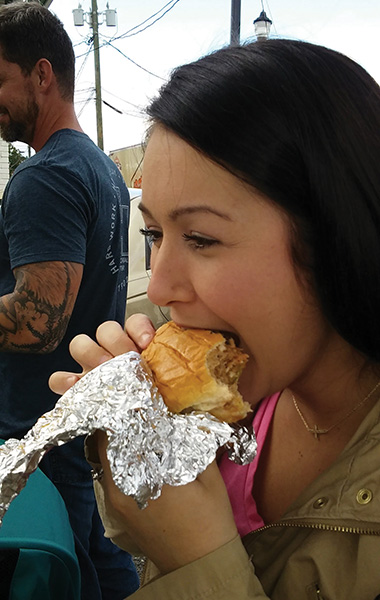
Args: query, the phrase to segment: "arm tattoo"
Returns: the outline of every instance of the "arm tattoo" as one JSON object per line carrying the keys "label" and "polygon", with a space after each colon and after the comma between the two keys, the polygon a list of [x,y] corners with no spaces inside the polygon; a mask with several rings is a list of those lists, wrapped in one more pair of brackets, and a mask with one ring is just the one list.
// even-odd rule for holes
{"label": "arm tattoo", "polygon": [[41,262],[22,266],[14,270],[16,281],[14,292],[0,298],[0,351],[32,353],[48,353],[54,350],[61,341],[65,333],[75,302],[81,279],[83,268],[82,264],[67,262]]}

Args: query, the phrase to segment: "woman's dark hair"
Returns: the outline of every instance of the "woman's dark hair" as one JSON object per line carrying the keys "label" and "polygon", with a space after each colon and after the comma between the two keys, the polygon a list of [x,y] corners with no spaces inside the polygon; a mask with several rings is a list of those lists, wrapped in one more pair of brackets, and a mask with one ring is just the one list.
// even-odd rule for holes
{"label": "woman's dark hair", "polygon": [[374,362],[380,360],[380,88],[365,70],[344,55],[320,46],[294,40],[275,39],[223,48],[190,64],[177,68],[147,110],[153,122],[162,124],[209,158],[265,194],[286,211],[291,220],[296,240],[293,244],[293,257],[310,271],[315,291],[326,317],[343,338]]}
{"label": "woman's dark hair", "polygon": [[71,41],[62,24],[48,9],[35,2],[16,2],[0,7],[0,49],[3,58],[9,62],[16,63],[26,75],[30,74],[39,59],[46,58],[51,64],[63,99],[72,101],[74,94],[75,66],[75,57]]}

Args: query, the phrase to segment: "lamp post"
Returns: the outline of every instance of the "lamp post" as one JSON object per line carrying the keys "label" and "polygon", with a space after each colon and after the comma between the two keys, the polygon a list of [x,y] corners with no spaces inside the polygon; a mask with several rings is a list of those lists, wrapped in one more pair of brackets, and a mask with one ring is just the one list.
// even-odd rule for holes
{"label": "lamp post", "polygon": [[263,8],[258,18],[253,21],[255,29],[256,36],[258,41],[262,41],[267,39],[269,35],[272,22],[267,16]]}
{"label": "lamp post", "polygon": [[[110,9],[107,2],[107,10],[102,13],[98,13],[97,6],[97,0],[92,0],[91,12],[85,13],[80,4],[77,9],[73,9],[74,26],[83,26],[86,21],[92,29],[92,36],[94,47],[95,88],[96,112],[97,134],[97,141],[99,148],[104,149],[103,136],[102,106],[101,83],[100,58],[99,47],[99,35],[98,31],[99,21],[99,14],[105,17],[106,26],[116,26],[116,10]],[[103,20],[100,24],[104,22]]]}
{"label": "lamp post", "polygon": [[240,30],[241,0],[231,0],[231,18],[230,41],[230,45],[240,45]]}

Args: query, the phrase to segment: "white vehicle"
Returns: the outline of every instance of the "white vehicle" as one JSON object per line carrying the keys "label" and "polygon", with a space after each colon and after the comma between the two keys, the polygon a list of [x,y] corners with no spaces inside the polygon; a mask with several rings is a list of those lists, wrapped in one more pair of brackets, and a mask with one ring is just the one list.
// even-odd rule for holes
{"label": "white vehicle", "polygon": [[168,309],[159,307],[151,303],[146,293],[151,271],[150,270],[150,248],[147,239],[140,233],[140,229],[144,227],[144,222],[141,213],[138,208],[141,196],[141,189],[133,188],[128,188],[130,196],[129,250],[129,272],[126,316],[137,313],[144,313],[151,319],[156,328],[170,319]]}

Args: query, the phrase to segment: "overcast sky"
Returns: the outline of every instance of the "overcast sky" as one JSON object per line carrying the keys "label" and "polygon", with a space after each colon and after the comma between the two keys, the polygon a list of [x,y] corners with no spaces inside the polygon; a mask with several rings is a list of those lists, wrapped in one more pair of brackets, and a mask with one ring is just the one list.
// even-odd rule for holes
{"label": "overcast sky", "polygon": [[[103,104],[104,148],[106,152],[141,142],[145,126],[142,110],[175,66],[193,60],[210,51],[230,43],[231,0],[108,0],[109,8],[117,10],[118,27],[107,27],[105,23],[98,26],[102,46],[100,51],[102,94],[103,100],[114,108]],[[271,36],[296,38],[328,46],[346,54],[361,64],[380,83],[380,0],[268,0],[264,0],[264,10],[273,22]],[[74,27],[72,10],[78,7],[78,0],[53,0],[50,8],[63,22],[73,42],[76,56],[76,108],[82,128],[97,142],[94,92],[94,57],[89,45],[91,29],[86,22],[83,27]],[[261,0],[241,0],[241,40],[254,39],[253,21],[260,14],[262,7]],[[99,22],[103,21],[107,0],[98,0]],[[89,14],[91,0],[82,0],[82,9]]]}

